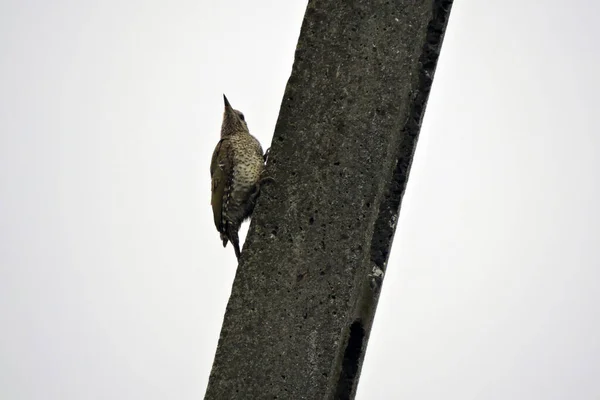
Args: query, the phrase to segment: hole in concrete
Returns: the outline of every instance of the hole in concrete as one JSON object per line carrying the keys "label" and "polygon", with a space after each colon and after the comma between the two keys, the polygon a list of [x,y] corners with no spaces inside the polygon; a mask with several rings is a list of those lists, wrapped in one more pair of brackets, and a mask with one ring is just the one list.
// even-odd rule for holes
{"label": "hole in concrete", "polygon": [[350,327],[349,337],[342,362],[342,367],[336,389],[336,399],[350,399],[351,394],[354,386],[359,364],[363,350],[363,343],[365,332],[361,321],[354,321]]}

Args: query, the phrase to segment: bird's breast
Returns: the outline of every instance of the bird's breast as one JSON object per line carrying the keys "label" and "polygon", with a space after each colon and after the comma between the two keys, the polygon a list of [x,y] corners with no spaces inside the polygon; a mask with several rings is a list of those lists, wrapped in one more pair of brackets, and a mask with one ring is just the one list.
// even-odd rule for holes
{"label": "bird's breast", "polygon": [[264,168],[264,162],[262,153],[259,142],[255,138],[250,135],[244,135],[234,139],[232,144],[235,149],[234,153],[233,174],[233,188],[234,192],[245,192],[253,190],[260,178]]}

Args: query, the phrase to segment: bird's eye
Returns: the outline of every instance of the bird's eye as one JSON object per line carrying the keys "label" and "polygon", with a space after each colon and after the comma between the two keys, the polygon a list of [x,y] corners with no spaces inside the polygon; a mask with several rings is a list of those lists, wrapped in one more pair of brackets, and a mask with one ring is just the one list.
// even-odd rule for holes
{"label": "bird's eye", "polygon": [[244,117],[243,113],[240,112],[239,114],[239,118],[243,121],[245,121],[245,117]]}

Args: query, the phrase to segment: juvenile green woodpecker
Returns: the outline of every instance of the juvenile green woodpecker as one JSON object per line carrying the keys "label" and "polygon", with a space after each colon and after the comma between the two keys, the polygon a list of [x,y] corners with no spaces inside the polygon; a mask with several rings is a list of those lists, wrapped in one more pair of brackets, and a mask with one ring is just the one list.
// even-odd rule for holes
{"label": "juvenile green woodpecker", "polygon": [[213,153],[210,167],[211,179],[211,202],[215,225],[220,234],[224,247],[231,241],[238,261],[240,257],[240,250],[238,232],[242,222],[251,216],[260,191],[261,177],[265,167],[262,147],[257,139],[249,133],[248,127],[243,114],[239,111],[232,108],[227,98],[223,94],[225,106],[221,130],[221,137]]}

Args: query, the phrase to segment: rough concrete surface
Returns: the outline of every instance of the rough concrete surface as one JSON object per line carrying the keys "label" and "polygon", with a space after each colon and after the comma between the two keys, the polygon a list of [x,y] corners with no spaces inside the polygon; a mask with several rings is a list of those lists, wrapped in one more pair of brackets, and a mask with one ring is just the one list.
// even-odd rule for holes
{"label": "rough concrete surface", "polygon": [[381,279],[371,276],[375,267],[385,270],[403,194],[452,1],[316,0],[308,3],[296,52],[292,73],[285,92],[266,170],[276,181],[265,186],[257,205],[233,285],[205,399],[350,399],[354,396],[381,285]]}

